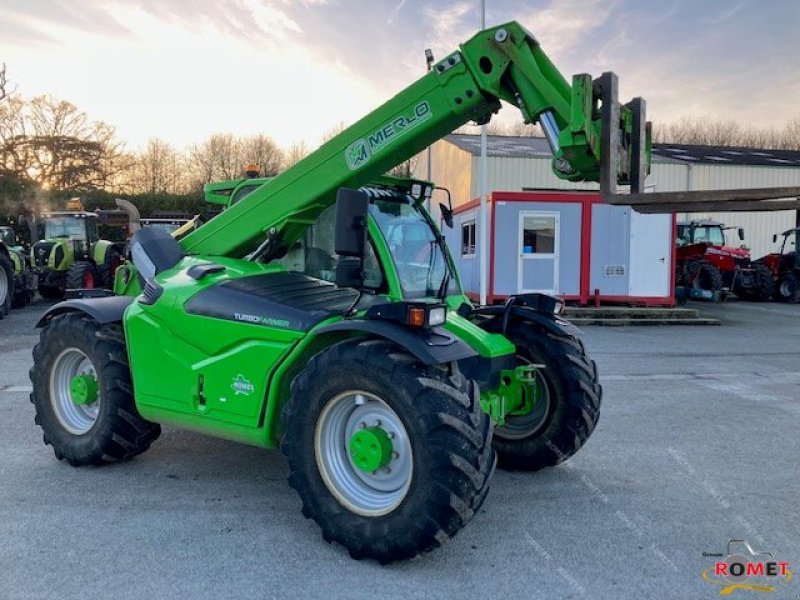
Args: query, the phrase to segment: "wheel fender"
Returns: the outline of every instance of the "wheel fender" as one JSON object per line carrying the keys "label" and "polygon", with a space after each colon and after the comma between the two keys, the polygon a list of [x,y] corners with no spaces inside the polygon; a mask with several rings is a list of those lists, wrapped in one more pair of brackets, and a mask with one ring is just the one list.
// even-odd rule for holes
{"label": "wheel fender", "polygon": [[[520,320],[533,322],[541,326],[548,331],[559,336],[569,336],[576,337],[582,334],[580,329],[568,321],[554,314],[544,313],[528,307],[520,306],[512,306],[510,312],[510,316],[515,320]],[[494,306],[490,307],[485,307],[478,310],[478,314],[502,317],[505,311],[505,307],[501,306]]]}
{"label": "wheel fender", "polygon": [[358,320],[345,320],[318,327],[313,330],[314,335],[320,335],[331,332],[354,333],[362,333],[386,339],[399,345],[426,365],[438,365],[471,357],[478,355],[473,348],[440,326],[427,329],[410,328],[399,323],[374,319],[366,320]]}
{"label": "wheel fender", "polygon": [[512,314],[516,317],[525,320],[535,322],[555,335],[576,337],[581,335],[582,331],[577,327],[567,320],[562,318],[557,315],[549,315],[524,307],[513,307]]}
{"label": "wheel fender", "polygon": [[116,322],[121,322],[126,309],[135,299],[130,296],[108,296],[110,297],[79,299],[68,300],[56,304],[48,309],[36,324],[37,329],[43,327],[55,316],[71,312],[82,312],[101,324]]}

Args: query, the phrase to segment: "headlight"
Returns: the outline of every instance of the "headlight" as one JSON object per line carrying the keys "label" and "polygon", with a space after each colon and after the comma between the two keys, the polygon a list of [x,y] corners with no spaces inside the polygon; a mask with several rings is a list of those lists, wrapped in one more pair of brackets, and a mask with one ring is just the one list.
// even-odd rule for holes
{"label": "headlight", "polygon": [[446,317],[446,311],[445,307],[437,307],[429,309],[428,318],[428,325],[431,326],[441,325],[445,323]]}
{"label": "headlight", "polygon": [[380,319],[400,322],[412,327],[433,327],[443,325],[446,320],[446,306],[438,304],[407,302],[396,302],[371,306],[364,316],[369,319]]}

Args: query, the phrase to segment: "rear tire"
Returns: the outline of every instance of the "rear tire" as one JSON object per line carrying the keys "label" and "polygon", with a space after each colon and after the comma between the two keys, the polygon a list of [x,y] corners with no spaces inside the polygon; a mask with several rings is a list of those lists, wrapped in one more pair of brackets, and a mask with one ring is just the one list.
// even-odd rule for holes
{"label": "rear tire", "polygon": [[[135,406],[133,392],[122,328],[119,324],[101,325],[82,313],[69,313],[55,316],[41,331],[40,340],[33,350],[34,364],[30,372],[33,389],[30,399],[36,410],[35,422],[42,428],[44,443],[52,446],[57,460],[66,459],[72,466],[97,465],[127,460],[145,451],[160,434],[160,425],[142,419]],[[98,385],[96,401],[82,405],[75,403],[70,395],[68,383],[75,374],[93,374]]]}
{"label": "rear tire", "polygon": [[[584,345],[580,339],[570,336],[554,334],[527,322],[511,322],[505,336],[517,346],[518,364],[540,364],[545,366],[538,372],[545,387],[542,400],[546,409],[540,420],[528,422],[525,415],[507,417],[507,426],[496,427],[493,444],[498,456],[498,466],[503,469],[533,471],[559,464],[574,455],[586,442],[594,430],[599,419],[602,391],[595,362],[588,357]],[[501,332],[501,323],[497,320],[486,329]]]}
{"label": "rear tire", "polygon": [[[491,446],[492,428],[489,418],[480,408],[478,387],[455,369],[426,366],[394,344],[383,339],[339,342],[314,357],[292,383],[290,399],[283,412],[285,435],[280,448],[289,462],[289,483],[301,497],[304,515],[320,525],[325,541],[342,543],[354,559],[372,558],[383,564],[410,558],[440,546],[469,522],[485,500],[496,459]],[[358,471],[348,451],[348,427],[363,428],[361,422],[378,427],[378,414],[388,415],[381,423],[393,437],[390,470]],[[390,478],[393,464],[408,478],[383,488],[380,478]],[[411,463],[403,463],[403,453],[410,452]]]}
{"label": "rear tire", "polygon": [[751,265],[754,271],[754,287],[750,288],[738,288],[734,291],[740,299],[759,302],[766,302],[771,298],[774,286],[772,273],[770,269],[763,264],[755,263]]}
{"label": "rear tire", "polygon": [[0,319],[4,318],[11,308],[14,295],[15,284],[14,273],[14,268],[10,259],[4,254],[0,254]]}
{"label": "rear tire", "polygon": [[775,286],[773,296],[775,300],[787,303],[800,303],[800,280],[795,272],[786,272],[780,276]]}
{"label": "rear tire", "polygon": [[686,278],[690,285],[693,289],[706,290],[713,292],[718,292],[722,290],[723,284],[723,280],[721,272],[716,266],[704,261],[690,261],[687,266],[687,273]]}
{"label": "rear tire", "polygon": [[94,289],[102,286],[96,267],[92,263],[85,261],[78,261],[71,266],[67,272],[65,285],[67,290],[76,289]]}

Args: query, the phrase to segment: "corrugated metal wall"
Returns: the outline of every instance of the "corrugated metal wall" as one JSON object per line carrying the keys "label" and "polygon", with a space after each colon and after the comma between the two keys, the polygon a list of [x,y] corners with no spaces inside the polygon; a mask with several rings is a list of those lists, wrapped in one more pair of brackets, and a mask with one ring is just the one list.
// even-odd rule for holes
{"label": "corrugated metal wall", "polygon": [[[648,183],[653,184],[658,191],[675,191],[800,185],[800,169],[791,167],[770,167],[694,164],[658,160],[653,165]],[[557,178],[552,172],[549,158],[488,157],[488,190],[493,191],[518,191],[523,188],[546,189],[598,189],[595,184],[566,182]],[[455,207],[479,196],[478,158],[445,140],[439,140],[433,147],[433,178],[438,184],[451,190]],[[772,235],[794,226],[796,218],[795,210],[772,212],[732,213],[707,213],[679,214],[677,219],[710,218],[732,225],[739,225],[745,228],[745,244],[751,248],[754,257],[759,257],[773,250]],[[416,176],[426,177],[426,162],[424,152],[417,163]],[[740,245],[734,231],[729,242]]]}

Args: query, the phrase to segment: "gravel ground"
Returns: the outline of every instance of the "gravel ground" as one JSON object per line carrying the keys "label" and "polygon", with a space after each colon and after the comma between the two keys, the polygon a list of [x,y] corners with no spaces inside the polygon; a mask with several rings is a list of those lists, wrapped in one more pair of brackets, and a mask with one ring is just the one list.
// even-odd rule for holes
{"label": "gravel ground", "polygon": [[[37,334],[32,327],[47,304],[39,302],[0,321],[0,566],[0,598],[252,598],[256,597],[441,598],[469,597],[582,598],[700,598],[717,596],[722,588],[700,576],[716,559],[703,554],[726,551],[728,540],[746,538],[754,548],[796,565],[800,551],[800,435],[800,306],[746,304],[702,305],[704,314],[723,319],[722,327],[586,328],[585,341],[599,365],[605,394],[600,424],[586,447],[566,464],[533,475],[498,472],[481,514],[445,547],[417,560],[388,566],[352,561],[342,548],[324,543],[315,524],[301,517],[299,500],[285,482],[286,468],[281,455],[169,428],[147,453],[127,464],[78,470],[56,460],[33,421],[33,409],[28,400],[28,371]],[[779,589],[776,598],[800,598],[800,583],[793,581]]]}

